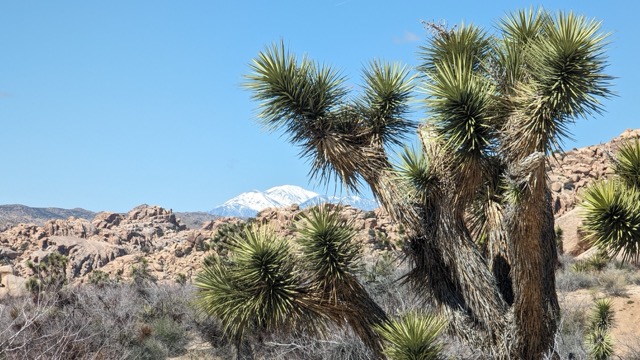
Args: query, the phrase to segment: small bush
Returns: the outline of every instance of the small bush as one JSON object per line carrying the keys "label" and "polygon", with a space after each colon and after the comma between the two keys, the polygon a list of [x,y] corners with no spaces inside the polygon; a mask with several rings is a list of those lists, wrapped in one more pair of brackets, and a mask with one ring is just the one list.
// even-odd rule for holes
{"label": "small bush", "polygon": [[621,296],[623,297],[628,295],[627,288],[628,283],[625,274],[624,270],[614,269],[607,269],[607,271],[602,272],[597,279],[598,284],[601,286],[603,291],[607,294],[611,296]]}
{"label": "small bush", "polygon": [[167,316],[165,316],[156,320],[153,325],[154,337],[157,339],[167,348],[169,355],[176,355],[182,352],[186,343],[186,332],[179,322],[176,321]]}
{"label": "small bush", "polygon": [[587,289],[591,288],[597,284],[596,279],[594,275],[587,272],[577,272],[572,269],[558,272],[556,276],[556,287],[559,292],[568,292],[575,291],[581,289]]}
{"label": "small bush", "polygon": [[[561,359],[587,359],[587,350],[584,341],[585,334],[588,326],[588,304],[572,303],[562,303],[561,310],[561,315],[555,339],[554,350],[559,355]],[[549,354],[548,359],[556,359]]]}
{"label": "small bush", "polygon": [[101,287],[109,284],[113,282],[113,281],[108,274],[100,270],[94,270],[89,274],[88,278],[88,282],[93,285]]}

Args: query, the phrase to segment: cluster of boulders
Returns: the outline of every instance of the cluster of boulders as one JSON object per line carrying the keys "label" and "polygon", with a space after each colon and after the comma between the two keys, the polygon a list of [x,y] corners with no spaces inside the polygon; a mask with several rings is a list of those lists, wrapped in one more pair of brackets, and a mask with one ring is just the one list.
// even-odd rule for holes
{"label": "cluster of boulders", "polygon": [[584,253],[591,247],[590,242],[585,239],[581,228],[580,204],[582,191],[595,182],[610,177],[613,173],[612,160],[620,146],[628,141],[633,141],[640,138],[640,129],[624,131],[621,135],[604,144],[600,144],[556,154],[548,159],[549,169],[549,185],[552,193],[554,212],[556,219],[556,227],[562,230],[563,247],[566,252],[574,256],[589,256],[591,253]]}
{"label": "cluster of boulders", "polygon": [[[244,222],[236,218],[221,218],[207,222],[199,229],[187,229],[171,211],[157,206],[142,205],[124,214],[105,212],[97,214],[92,221],[76,218],[48,220],[43,226],[28,224],[19,224],[0,233],[0,261],[6,265],[0,267],[0,276],[3,287],[0,287],[0,297],[25,291],[24,283],[33,273],[27,263],[40,263],[56,251],[68,258],[66,275],[72,283],[86,282],[92,272],[99,270],[114,279],[128,280],[134,267],[144,265],[151,276],[159,281],[189,281],[201,268],[204,258],[212,252],[204,245],[212,240],[222,225]],[[364,212],[350,207],[345,207],[341,210],[359,231],[358,241],[375,242],[377,236],[397,236],[397,226],[379,211]],[[269,226],[281,236],[290,237],[294,235],[294,224],[303,210],[296,205],[286,208],[265,210],[256,217],[255,222]]]}
{"label": "cluster of boulders", "polygon": [[[204,260],[213,250],[204,245],[211,241],[222,226],[245,221],[235,218],[221,218],[204,223],[200,229],[187,229],[172,211],[156,206],[141,205],[124,214],[105,212],[97,214],[91,221],[72,217],[65,220],[49,220],[41,226],[30,224],[19,224],[0,232],[0,297],[25,291],[25,282],[32,273],[28,263],[40,263],[56,251],[68,258],[66,273],[72,283],[87,282],[89,275],[98,270],[113,278],[126,279],[132,275],[132,269],[143,263],[150,275],[159,281],[189,281],[200,269]],[[595,181],[611,174],[611,157],[623,142],[635,138],[640,138],[640,130],[628,130],[608,143],[569,151],[549,158],[549,178],[557,224],[563,231],[565,249],[575,255],[589,247],[581,240],[579,228],[580,222],[576,205],[579,200],[581,190]],[[375,256],[377,251],[385,251],[400,245],[403,234],[403,226],[395,223],[380,209],[366,212],[347,206],[340,209],[344,217],[353,220],[353,225],[358,231],[357,240],[365,244],[365,256]],[[294,228],[304,210],[295,205],[286,208],[264,210],[253,220],[258,224],[268,226],[283,237],[295,237]]]}
{"label": "cluster of boulders", "polygon": [[621,135],[604,144],[594,145],[561,153],[557,153],[548,159],[549,167],[549,184],[552,192],[555,216],[560,216],[574,209],[580,198],[580,194],[583,189],[597,180],[605,178],[613,173],[611,160],[620,146],[627,141],[640,138],[640,129],[624,131]]}

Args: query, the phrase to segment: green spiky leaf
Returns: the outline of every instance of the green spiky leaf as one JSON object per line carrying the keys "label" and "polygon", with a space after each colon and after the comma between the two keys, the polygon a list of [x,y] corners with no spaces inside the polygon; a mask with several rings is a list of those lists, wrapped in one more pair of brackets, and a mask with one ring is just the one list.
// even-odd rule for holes
{"label": "green spiky leaf", "polygon": [[585,191],[582,207],[583,211],[583,226],[593,244],[608,251],[611,256],[622,254],[623,261],[632,260],[637,260],[640,253],[640,192],[634,189],[630,189],[620,182],[610,180],[596,183]]}
{"label": "green spiky leaf", "polygon": [[303,214],[297,226],[299,236],[298,241],[313,277],[323,289],[330,289],[334,291],[338,288],[337,284],[344,282],[347,275],[355,273],[361,256],[361,250],[359,244],[353,240],[357,233],[354,228],[352,223],[343,217],[340,212],[340,207],[322,206],[311,208],[307,213]]}
{"label": "green spiky leaf", "polygon": [[277,329],[281,331],[289,331],[302,322],[311,329],[316,328],[321,317],[315,309],[305,282],[295,267],[295,260],[286,242],[276,237],[271,231],[249,228],[241,235],[236,235],[231,246],[231,254],[229,263],[225,264],[213,257],[196,278],[195,285],[198,289],[198,305],[209,314],[218,318],[222,321],[226,333],[237,339],[242,338],[244,333],[252,329]]}
{"label": "green spiky leaf", "polygon": [[437,339],[445,326],[445,322],[432,315],[416,313],[410,313],[398,319],[391,320],[376,328],[385,341],[384,353],[391,359],[396,360],[427,360],[444,359],[444,355],[442,351],[442,343]]}
{"label": "green spiky leaf", "polygon": [[628,187],[640,190],[640,140],[636,139],[632,141],[627,142],[620,147],[616,154],[613,164],[614,173],[622,179]]}

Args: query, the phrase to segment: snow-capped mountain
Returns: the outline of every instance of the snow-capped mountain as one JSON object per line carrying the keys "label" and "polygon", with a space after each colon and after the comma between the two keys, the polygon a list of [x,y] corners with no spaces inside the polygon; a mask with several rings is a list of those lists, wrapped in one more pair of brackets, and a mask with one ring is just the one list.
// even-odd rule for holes
{"label": "snow-capped mountain", "polygon": [[319,196],[320,195],[316,193],[297,186],[288,185],[278,186],[265,191],[265,193],[268,197],[285,206],[289,206],[293,204],[300,204],[305,202],[312,198]]}
{"label": "snow-capped mountain", "polygon": [[227,201],[223,204],[214,208],[214,209],[209,212],[213,215],[235,217],[253,217],[260,211],[265,208],[282,206],[279,202],[271,198],[266,193],[255,190],[253,191],[243,193]]}
{"label": "snow-capped mountain", "polygon": [[288,185],[284,185],[271,188],[263,192],[255,190],[250,192],[243,193],[227,201],[221,205],[216,207],[210,211],[211,214],[221,216],[244,217],[254,217],[262,210],[273,207],[285,207],[294,204],[298,204],[302,208],[318,205],[327,202],[348,205],[365,210],[372,210],[379,206],[375,200],[361,198],[357,196],[349,196],[341,197],[321,195],[298,186]]}

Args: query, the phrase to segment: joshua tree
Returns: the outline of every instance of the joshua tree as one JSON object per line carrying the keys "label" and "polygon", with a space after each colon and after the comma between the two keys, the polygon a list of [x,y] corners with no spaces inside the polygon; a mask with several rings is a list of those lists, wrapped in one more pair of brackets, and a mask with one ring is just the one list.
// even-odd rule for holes
{"label": "joshua tree", "polygon": [[[404,278],[426,302],[433,302],[448,321],[448,330],[482,350],[488,358],[538,359],[551,350],[558,314],[554,272],[557,259],[553,216],[546,174],[546,160],[569,133],[568,128],[575,120],[601,112],[600,98],[607,97],[610,77],[604,74],[606,35],[600,32],[598,22],[572,14],[528,10],[505,16],[494,35],[472,25],[461,25],[450,29],[427,23],[432,35],[422,50],[418,76],[412,76],[409,69],[374,60],[364,71],[362,94],[350,95],[339,72],[328,66],[320,65],[305,57],[300,60],[276,43],[255,57],[246,85],[260,104],[262,124],[271,130],[283,130],[311,163],[310,176],[326,181],[336,180],[352,191],[358,191],[362,182],[367,184],[386,211],[404,226],[409,244],[407,254],[411,269]],[[425,97],[427,120],[419,126],[407,119],[410,97],[418,80]],[[393,165],[388,154],[391,146],[402,144],[410,132],[416,130],[422,147],[416,151],[405,148],[399,164]]]}
{"label": "joshua tree", "polygon": [[636,139],[622,145],[613,160],[614,177],[594,184],[585,191],[583,202],[583,225],[588,237],[602,251],[606,251],[611,256],[622,255],[623,261],[630,260],[637,262],[640,255],[640,140]]}

